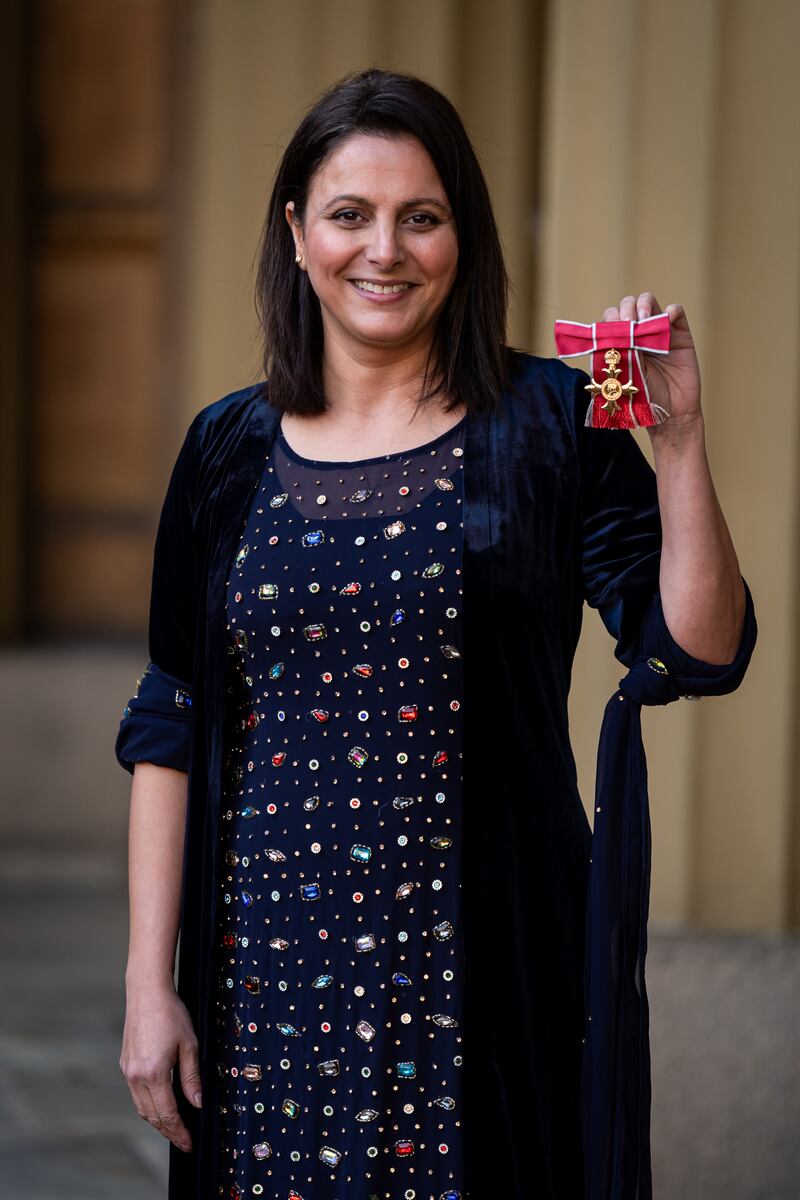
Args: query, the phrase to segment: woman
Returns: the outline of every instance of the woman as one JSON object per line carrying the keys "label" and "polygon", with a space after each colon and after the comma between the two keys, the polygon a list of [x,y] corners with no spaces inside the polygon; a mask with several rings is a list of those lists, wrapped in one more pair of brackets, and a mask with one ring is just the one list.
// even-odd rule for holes
{"label": "woman", "polygon": [[[585,601],[598,609],[630,674],[609,706],[606,780],[624,813],[647,813],[637,717],[640,704],[732,691],[742,680],[757,636],[753,608],[707,468],[696,356],[682,307],[669,305],[673,348],[663,361],[645,364],[652,398],[672,415],[652,431],[655,474],[629,432],[586,429],[586,374],[505,345],[506,274],[485,182],[457,112],[439,92],[413,76],[370,70],[342,79],[311,107],[282,156],[265,223],[258,284],[267,380],[205,407],[192,422],[169,483],[155,547],[148,665],[121,723],[116,756],[133,775],[130,833],[131,936],[121,1065],[139,1113],[171,1140],[170,1197],[262,1196],[284,1200],[406,1200],[649,1195],[647,1038],[643,967],[649,856],[648,830],[598,836],[590,902],[592,970],[585,927],[592,836],[578,792],[567,722],[568,683]],[[660,312],[650,292],[606,310],[605,320]],[[621,925],[632,960],[603,961]],[[177,992],[172,969],[181,928]]]}

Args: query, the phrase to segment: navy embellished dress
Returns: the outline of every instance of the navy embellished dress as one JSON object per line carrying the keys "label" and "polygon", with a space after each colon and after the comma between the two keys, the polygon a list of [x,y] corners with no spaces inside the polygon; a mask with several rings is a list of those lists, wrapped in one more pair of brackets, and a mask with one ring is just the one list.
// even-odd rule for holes
{"label": "navy embellished dress", "polygon": [[221,1119],[217,1189],[219,1196],[331,1200],[460,1200],[463,1187],[461,1072],[464,1041],[461,900],[462,760],[461,596],[463,423],[417,449],[354,463],[314,462],[298,457],[279,433],[264,464],[226,583],[227,654],[224,757],[211,1013]]}

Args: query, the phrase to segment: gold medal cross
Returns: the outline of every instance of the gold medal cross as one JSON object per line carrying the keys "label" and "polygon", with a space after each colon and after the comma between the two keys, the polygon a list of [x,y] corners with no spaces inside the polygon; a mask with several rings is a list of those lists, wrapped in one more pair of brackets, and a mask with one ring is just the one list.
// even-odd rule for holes
{"label": "gold medal cross", "polygon": [[621,353],[615,349],[610,349],[603,355],[607,366],[603,368],[608,377],[601,384],[592,379],[591,383],[585,386],[585,390],[589,390],[593,398],[599,394],[603,397],[604,402],[599,406],[611,416],[615,415],[621,407],[619,401],[622,396],[629,397],[640,390],[631,383],[621,384],[619,380],[620,371],[618,365],[621,360]]}

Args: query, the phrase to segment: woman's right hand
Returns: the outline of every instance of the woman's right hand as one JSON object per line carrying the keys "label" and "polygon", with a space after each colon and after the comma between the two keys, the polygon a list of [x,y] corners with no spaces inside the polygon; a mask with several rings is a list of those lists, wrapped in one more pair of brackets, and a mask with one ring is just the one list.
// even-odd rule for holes
{"label": "woman's right hand", "polygon": [[129,1086],[136,1111],[179,1149],[189,1153],[192,1148],[191,1136],[177,1109],[170,1073],[177,1065],[183,1091],[190,1103],[199,1108],[202,1102],[197,1038],[188,1011],[172,985],[144,986],[128,984],[125,1024],[119,1066]]}

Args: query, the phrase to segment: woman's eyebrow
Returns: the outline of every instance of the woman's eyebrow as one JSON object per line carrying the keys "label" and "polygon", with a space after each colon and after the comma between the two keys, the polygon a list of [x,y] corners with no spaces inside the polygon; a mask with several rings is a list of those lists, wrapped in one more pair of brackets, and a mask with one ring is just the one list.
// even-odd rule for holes
{"label": "woman's eyebrow", "polygon": [[[446,205],[435,198],[431,197],[416,197],[403,202],[400,206],[402,208],[424,204],[435,206],[446,212],[449,211]],[[347,201],[360,204],[369,207],[372,203],[365,197],[353,194],[339,194],[326,202],[325,207],[341,201]]]}

